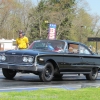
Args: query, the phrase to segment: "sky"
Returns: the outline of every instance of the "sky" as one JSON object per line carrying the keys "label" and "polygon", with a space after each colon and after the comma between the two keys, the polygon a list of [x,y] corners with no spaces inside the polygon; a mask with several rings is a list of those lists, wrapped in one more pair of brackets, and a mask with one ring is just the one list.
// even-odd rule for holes
{"label": "sky", "polygon": [[[85,0],[88,4],[90,8],[90,12],[91,14],[95,14],[100,15],[100,0]],[[33,1],[36,6],[37,4],[40,0],[31,0]]]}
{"label": "sky", "polygon": [[86,1],[88,4],[90,8],[90,12],[93,14],[96,14],[100,16],[100,0],[86,0]]}
{"label": "sky", "polygon": [[32,2],[35,4],[33,5],[37,5],[40,0],[32,0]]}

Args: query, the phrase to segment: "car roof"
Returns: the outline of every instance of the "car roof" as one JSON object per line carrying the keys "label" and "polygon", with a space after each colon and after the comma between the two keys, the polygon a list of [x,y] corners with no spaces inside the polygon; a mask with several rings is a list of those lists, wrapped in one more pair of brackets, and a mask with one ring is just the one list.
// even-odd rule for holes
{"label": "car roof", "polygon": [[55,40],[57,39],[53,40],[46,39],[42,39],[40,40],[35,40],[38,41],[43,41],[41,40],[46,41],[58,41],[71,42],[81,44],[83,43],[75,41],[69,40],[59,40],[61,39]]}
{"label": "car roof", "polygon": [[[89,50],[91,52],[88,47],[88,46],[80,42],[69,40],[58,40],[60,39],[56,40],[57,39],[53,40],[46,39],[42,39],[40,40],[35,40],[38,41],[62,41],[66,43],[67,45],[68,43],[77,44],[83,46]],[[34,42],[34,41],[33,40],[33,42]]]}
{"label": "car roof", "polygon": [[[46,39],[42,39],[40,40],[35,40],[38,41],[62,41],[68,43],[80,44],[84,46],[86,46],[86,45],[80,42],[69,40],[58,40],[60,39],[56,40],[57,39],[53,40]],[[34,42],[34,41],[33,40],[33,42]]]}

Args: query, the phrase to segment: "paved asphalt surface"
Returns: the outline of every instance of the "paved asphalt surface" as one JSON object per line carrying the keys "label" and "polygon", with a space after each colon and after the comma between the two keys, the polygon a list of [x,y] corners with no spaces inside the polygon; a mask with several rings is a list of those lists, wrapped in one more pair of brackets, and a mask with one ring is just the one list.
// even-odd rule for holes
{"label": "paved asphalt surface", "polygon": [[75,74],[71,75],[73,74],[68,74],[63,76],[62,80],[54,79],[53,81],[49,82],[41,82],[38,76],[37,76],[33,74],[25,74],[17,73],[17,74],[14,78],[13,80],[9,80],[5,79],[5,77],[3,75],[1,69],[0,72],[0,92],[5,91],[15,91],[30,90],[34,90],[41,89],[50,88],[48,87],[53,88],[63,88],[69,90],[73,90],[81,88],[90,87],[100,87],[100,72],[96,81],[89,81],[85,79],[84,75],[81,75],[79,76]]}

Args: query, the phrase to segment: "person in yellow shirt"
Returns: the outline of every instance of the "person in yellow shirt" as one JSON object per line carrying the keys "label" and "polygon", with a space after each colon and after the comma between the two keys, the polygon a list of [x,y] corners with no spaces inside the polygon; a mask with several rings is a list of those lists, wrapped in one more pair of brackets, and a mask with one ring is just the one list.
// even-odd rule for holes
{"label": "person in yellow shirt", "polygon": [[17,44],[16,48],[19,49],[27,49],[29,46],[29,41],[27,37],[26,37],[24,32],[23,31],[19,31],[19,36],[16,40],[16,46]]}

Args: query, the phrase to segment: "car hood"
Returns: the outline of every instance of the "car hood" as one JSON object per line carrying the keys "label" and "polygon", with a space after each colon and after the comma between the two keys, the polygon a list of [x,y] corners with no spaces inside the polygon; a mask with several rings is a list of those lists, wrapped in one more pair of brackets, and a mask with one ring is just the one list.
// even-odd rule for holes
{"label": "car hood", "polygon": [[58,52],[55,52],[43,50],[37,50],[33,49],[35,50],[27,49],[25,50],[11,50],[5,51],[5,54],[8,55],[33,55],[46,54],[54,54]]}

